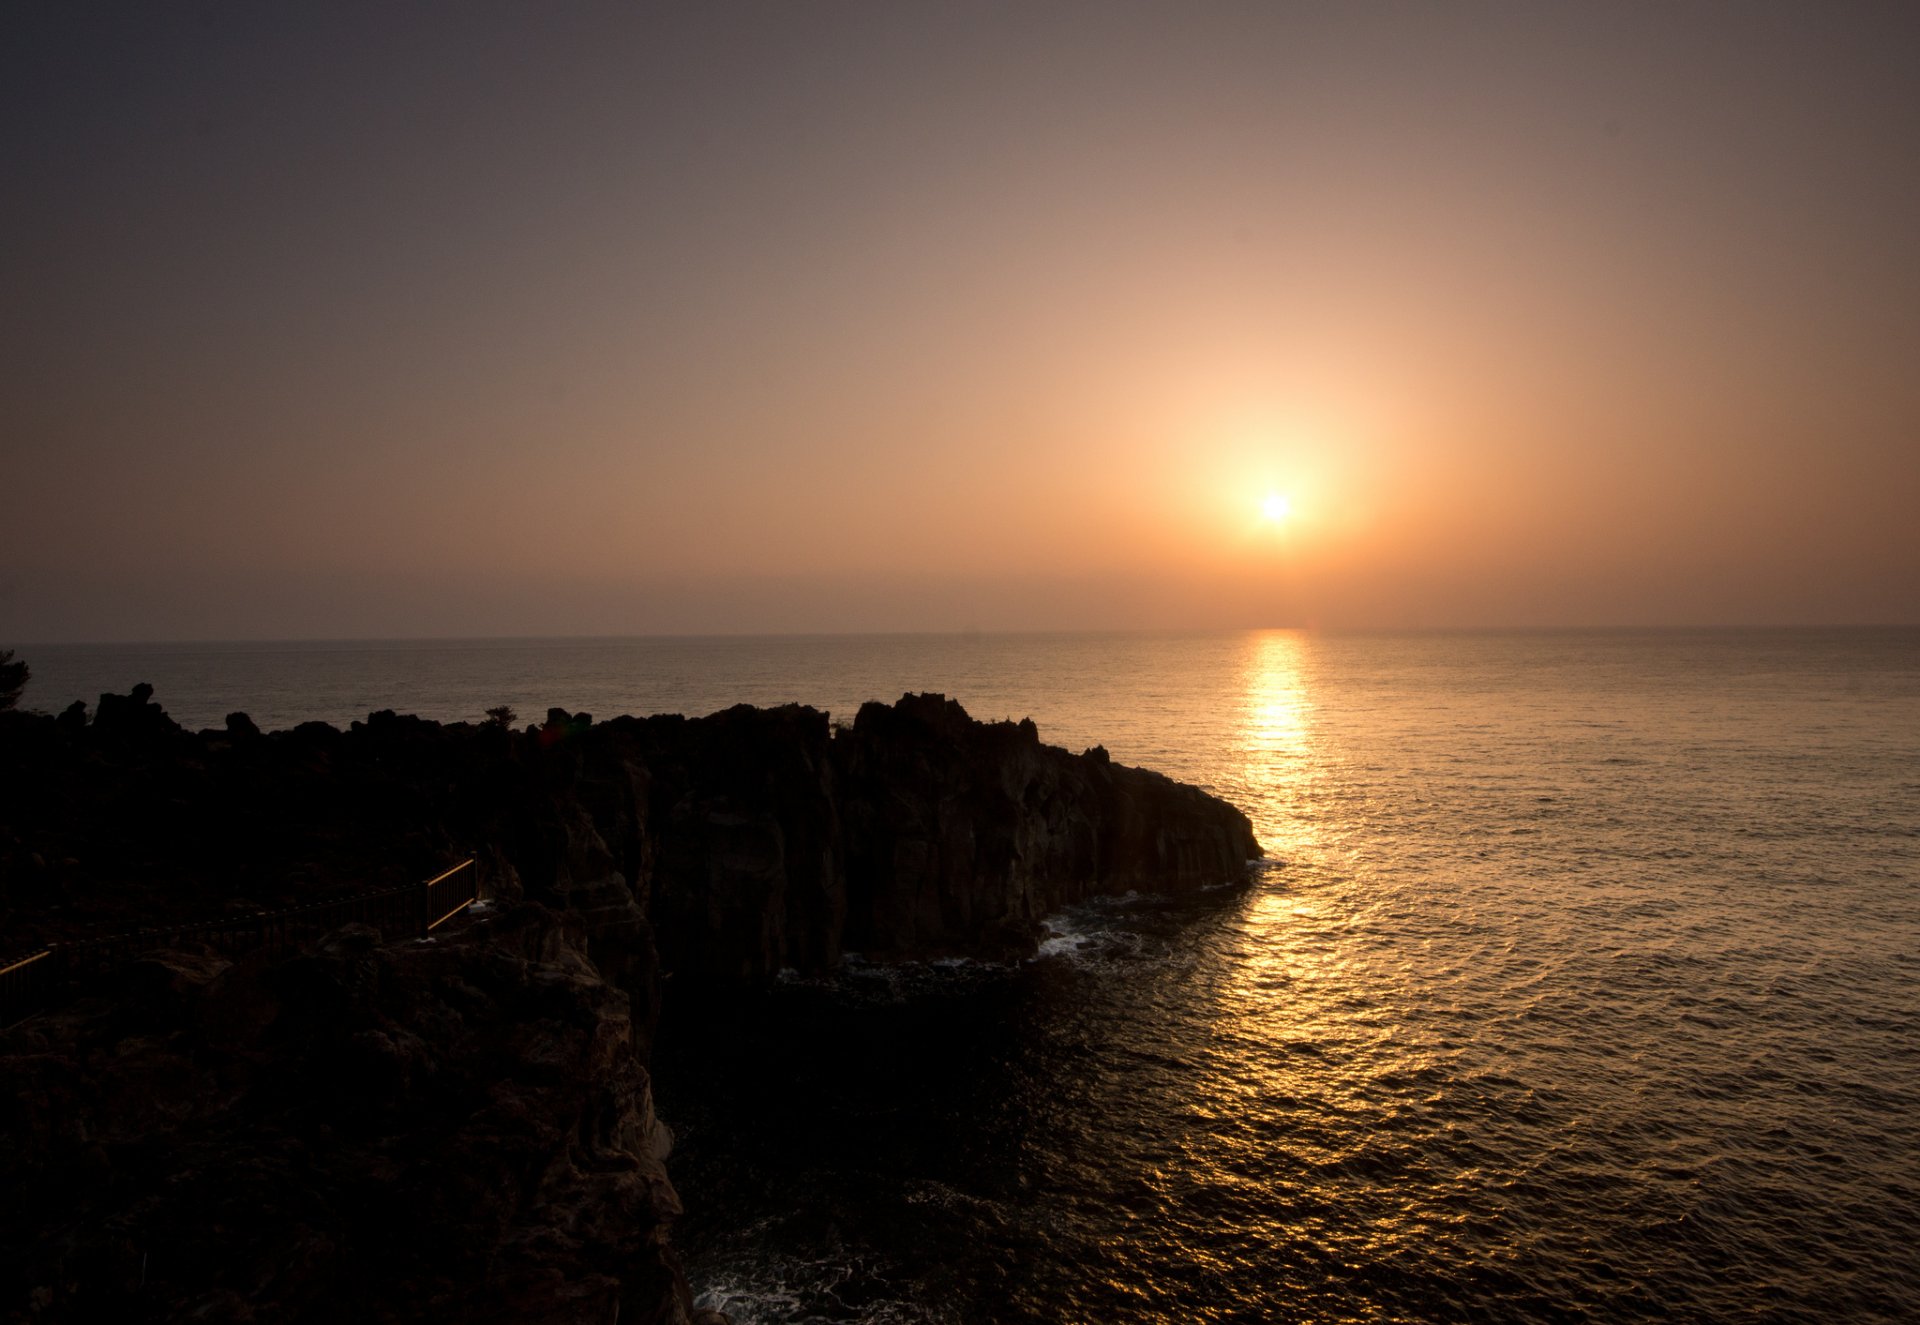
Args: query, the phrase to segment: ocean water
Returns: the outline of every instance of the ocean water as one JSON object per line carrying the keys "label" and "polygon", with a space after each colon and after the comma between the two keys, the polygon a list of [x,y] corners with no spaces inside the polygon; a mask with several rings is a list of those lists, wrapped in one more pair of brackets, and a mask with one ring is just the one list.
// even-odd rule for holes
{"label": "ocean water", "polygon": [[735,702],[809,702],[846,717],[861,700],[940,689],[983,718],[1034,716],[1046,740],[1165,770],[1246,808],[1266,850],[1248,886],[1179,902],[1112,898],[1059,917],[1041,957],[1016,965],[851,966],[830,981],[787,981],[745,1020],[670,1005],[657,1073],[660,1107],[682,1136],[673,1167],[689,1211],[678,1235],[703,1300],[746,1322],[953,1321],[1914,1320],[1920,1299],[1920,631],[1330,635],[1284,632],[1211,635],[506,642],[22,650],[36,671],[27,701],[45,709],[144,679],[187,725],[213,725],[236,706],[270,727],[388,707],[467,719],[489,707],[705,712]]}

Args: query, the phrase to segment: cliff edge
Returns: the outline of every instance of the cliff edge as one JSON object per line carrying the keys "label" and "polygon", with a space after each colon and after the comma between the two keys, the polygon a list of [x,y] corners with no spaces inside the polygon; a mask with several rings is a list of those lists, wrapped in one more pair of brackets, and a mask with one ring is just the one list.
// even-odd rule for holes
{"label": "cliff edge", "polygon": [[1258,849],[1246,817],[1212,796],[1145,771],[1043,745],[1032,723],[980,723],[939,694],[866,705],[844,729],[802,706],[597,722],[559,709],[521,731],[376,713],[344,732],[318,723],[267,735],[238,713],[221,729],[190,733],[171,722],[145,688],[102,698],[94,718],[0,713],[0,947],[7,954],[99,933],[293,905],[435,874],[452,858],[478,857],[491,911],[419,942],[354,925],[280,958],[197,949],[151,952],[68,1005],[0,1033],[0,1060],[19,1087],[3,1112],[0,1313],[19,1321],[137,1318],[696,1321],[667,1237],[677,1203],[646,1071],[663,1006],[756,988],[784,968],[821,973],[854,951],[874,959],[1031,954],[1047,913],[1103,892],[1184,890],[1239,881]]}

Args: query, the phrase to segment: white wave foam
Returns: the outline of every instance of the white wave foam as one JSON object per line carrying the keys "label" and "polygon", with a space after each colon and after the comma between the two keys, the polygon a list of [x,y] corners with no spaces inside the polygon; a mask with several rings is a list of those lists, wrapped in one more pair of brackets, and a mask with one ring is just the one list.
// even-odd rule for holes
{"label": "white wave foam", "polygon": [[1061,913],[1043,920],[1042,924],[1047,936],[1038,946],[1034,960],[1054,958],[1070,958],[1097,945],[1100,936],[1096,931],[1085,926],[1079,918],[1067,913]]}
{"label": "white wave foam", "polygon": [[722,1311],[737,1325],[768,1325],[799,1321],[859,1321],[866,1325],[925,1325],[943,1318],[936,1309],[893,1296],[872,1296],[872,1280],[877,1271],[862,1256],[841,1251],[814,1257],[788,1256],[752,1256],[707,1277],[706,1286],[695,1296],[694,1307]]}

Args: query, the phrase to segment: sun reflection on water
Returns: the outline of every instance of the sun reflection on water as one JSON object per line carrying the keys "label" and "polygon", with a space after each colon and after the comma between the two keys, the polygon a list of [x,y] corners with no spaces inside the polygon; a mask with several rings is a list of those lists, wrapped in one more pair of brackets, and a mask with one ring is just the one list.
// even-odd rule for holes
{"label": "sun reflection on water", "polygon": [[[1208,1128],[1190,1155],[1203,1186],[1230,1186],[1228,1174],[1259,1173],[1259,1191],[1245,1194],[1244,1216],[1285,1255],[1331,1256],[1356,1265],[1371,1262],[1412,1235],[1413,1221],[1393,1219],[1362,1224],[1331,1217],[1398,1143],[1386,1129],[1324,1125],[1315,1121],[1363,1116],[1375,1072],[1415,1070],[1379,997],[1381,976],[1349,944],[1348,890],[1318,886],[1345,869],[1337,799],[1327,801],[1333,752],[1316,710],[1314,640],[1301,632],[1272,631],[1247,636],[1236,747],[1240,797],[1272,862],[1236,917],[1231,978],[1212,986],[1209,1071],[1189,1083]],[[1290,1119],[1284,1150],[1275,1151],[1276,1119]]]}
{"label": "sun reflection on water", "polygon": [[[1309,866],[1318,854],[1313,786],[1316,757],[1314,706],[1310,689],[1310,640],[1299,631],[1268,631],[1249,635],[1242,676],[1240,756],[1243,799],[1267,856],[1288,873]],[[1295,984],[1316,979],[1318,968],[1338,954],[1301,946],[1299,921],[1319,918],[1317,894],[1286,888],[1261,888],[1249,899],[1244,921],[1250,944],[1242,982],[1226,998],[1234,1016],[1265,1018],[1299,1003]]]}
{"label": "sun reflection on water", "polygon": [[1255,821],[1256,832],[1269,855],[1280,857],[1308,845],[1311,823],[1308,778],[1313,750],[1313,704],[1308,684],[1309,643],[1298,631],[1270,631],[1249,634],[1242,672],[1242,700],[1239,739],[1243,803]]}

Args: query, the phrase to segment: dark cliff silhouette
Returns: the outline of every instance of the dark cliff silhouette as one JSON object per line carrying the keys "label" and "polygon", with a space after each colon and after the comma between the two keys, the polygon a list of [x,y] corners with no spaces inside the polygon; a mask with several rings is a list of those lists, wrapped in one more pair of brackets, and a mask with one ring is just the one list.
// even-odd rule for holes
{"label": "dark cliff silhouette", "polygon": [[853,950],[875,959],[1031,953],[1044,914],[1103,891],[1188,889],[1238,880],[1257,845],[1238,810],[1160,776],[1042,745],[1032,723],[980,724],[937,694],[868,705],[837,735],[822,712],[798,707],[600,722],[556,709],[536,728],[437,723],[381,712],[343,732],[318,723],[264,735],[241,713],[217,731],[183,732],[142,687],[100,699],[94,722],[0,714],[0,894],[6,951],[121,928],[281,906],[424,877],[454,858],[478,855],[492,904],[424,944],[350,925],[294,954],[150,953],[75,1002],[0,1034],[12,1094],[0,1115],[0,1179],[13,1197],[0,1214],[0,1307],[18,1319],[78,1320],[110,1315],[288,1319],[695,1320],[667,1235],[679,1203],[665,1170],[666,1133],[654,1122],[647,1066],[661,1010],[751,992],[784,967],[824,972]]}

